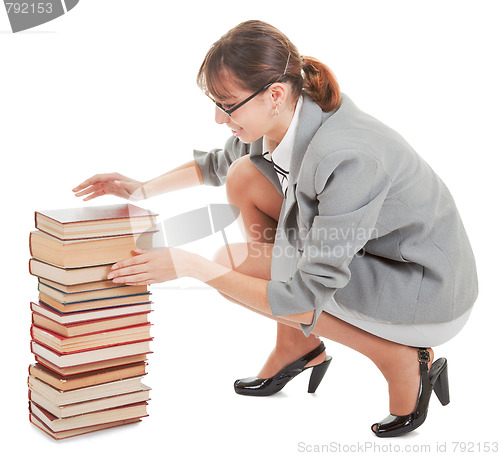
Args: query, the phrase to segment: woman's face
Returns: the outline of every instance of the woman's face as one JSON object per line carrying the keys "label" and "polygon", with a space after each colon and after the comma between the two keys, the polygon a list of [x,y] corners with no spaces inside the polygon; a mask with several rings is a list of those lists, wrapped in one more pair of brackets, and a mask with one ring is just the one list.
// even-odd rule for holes
{"label": "woman's face", "polygon": [[[274,131],[277,123],[274,114],[276,104],[272,92],[272,87],[253,98],[235,111],[229,116],[224,112],[216,107],[215,116],[215,121],[219,124],[226,124],[234,136],[239,138],[243,143],[250,143],[255,141],[264,136],[272,137],[276,135]],[[222,100],[214,97],[215,101],[220,103],[224,109],[228,109],[244,100],[253,93],[237,85],[234,80],[228,76],[223,79],[225,92],[229,95]]]}

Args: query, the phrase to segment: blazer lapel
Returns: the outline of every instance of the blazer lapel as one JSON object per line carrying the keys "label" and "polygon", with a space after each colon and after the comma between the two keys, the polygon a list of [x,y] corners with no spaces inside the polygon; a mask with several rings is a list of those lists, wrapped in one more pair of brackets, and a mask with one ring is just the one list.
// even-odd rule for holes
{"label": "blazer lapel", "polygon": [[320,107],[308,96],[304,94],[303,104],[295,139],[291,159],[289,178],[289,185],[294,185],[297,181],[298,175],[302,164],[305,153],[313,137],[323,122],[324,121],[323,114],[324,114]]}
{"label": "blazer lapel", "polygon": [[282,213],[282,222],[284,226],[287,220],[292,213],[292,209],[296,206],[296,189],[298,176],[304,159],[305,154],[312,139],[326,117],[320,107],[308,96],[304,94],[304,98],[299,120],[293,149],[292,153],[288,183],[287,196]]}

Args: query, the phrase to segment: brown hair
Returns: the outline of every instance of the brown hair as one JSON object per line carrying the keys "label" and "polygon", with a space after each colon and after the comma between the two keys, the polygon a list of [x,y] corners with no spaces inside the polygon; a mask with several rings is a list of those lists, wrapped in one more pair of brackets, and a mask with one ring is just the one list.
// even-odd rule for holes
{"label": "brown hair", "polygon": [[315,58],[301,56],[295,46],[284,34],[274,27],[262,21],[253,20],[242,23],[230,30],[211,46],[198,72],[197,81],[199,87],[206,92],[222,100],[229,94],[224,90],[223,78],[228,71],[237,79],[240,86],[253,93],[272,81],[289,82],[292,87],[292,92],[297,99],[303,90],[326,112],[332,111],[340,104],[341,96],[339,86],[333,73],[328,67]]}

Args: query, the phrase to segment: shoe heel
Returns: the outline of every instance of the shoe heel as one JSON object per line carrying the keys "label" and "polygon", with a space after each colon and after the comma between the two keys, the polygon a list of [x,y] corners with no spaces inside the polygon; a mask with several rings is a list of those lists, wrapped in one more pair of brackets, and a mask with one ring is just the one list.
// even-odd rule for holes
{"label": "shoe heel", "polygon": [[445,363],[434,384],[434,391],[439,400],[443,406],[448,404],[450,401],[449,389],[448,372],[448,368],[446,360]]}
{"label": "shoe heel", "polygon": [[314,393],[321,382],[331,362],[332,358],[329,356],[327,356],[326,360],[322,363],[312,368],[308,389],[308,393]]}

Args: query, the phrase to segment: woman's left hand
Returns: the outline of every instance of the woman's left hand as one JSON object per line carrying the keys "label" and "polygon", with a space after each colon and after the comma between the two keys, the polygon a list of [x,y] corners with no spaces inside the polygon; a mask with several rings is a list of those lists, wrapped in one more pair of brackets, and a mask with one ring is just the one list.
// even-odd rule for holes
{"label": "woman's left hand", "polygon": [[176,279],[182,277],[183,263],[188,252],[183,251],[179,249],[167,248],[149,250],[135,249],[135,256],[129,259],[118,262],[112,266],[112,270],[108,275],[108,279],[112,279],[114,283],[130,285],[148,285],[154,283],[159,283]]}

